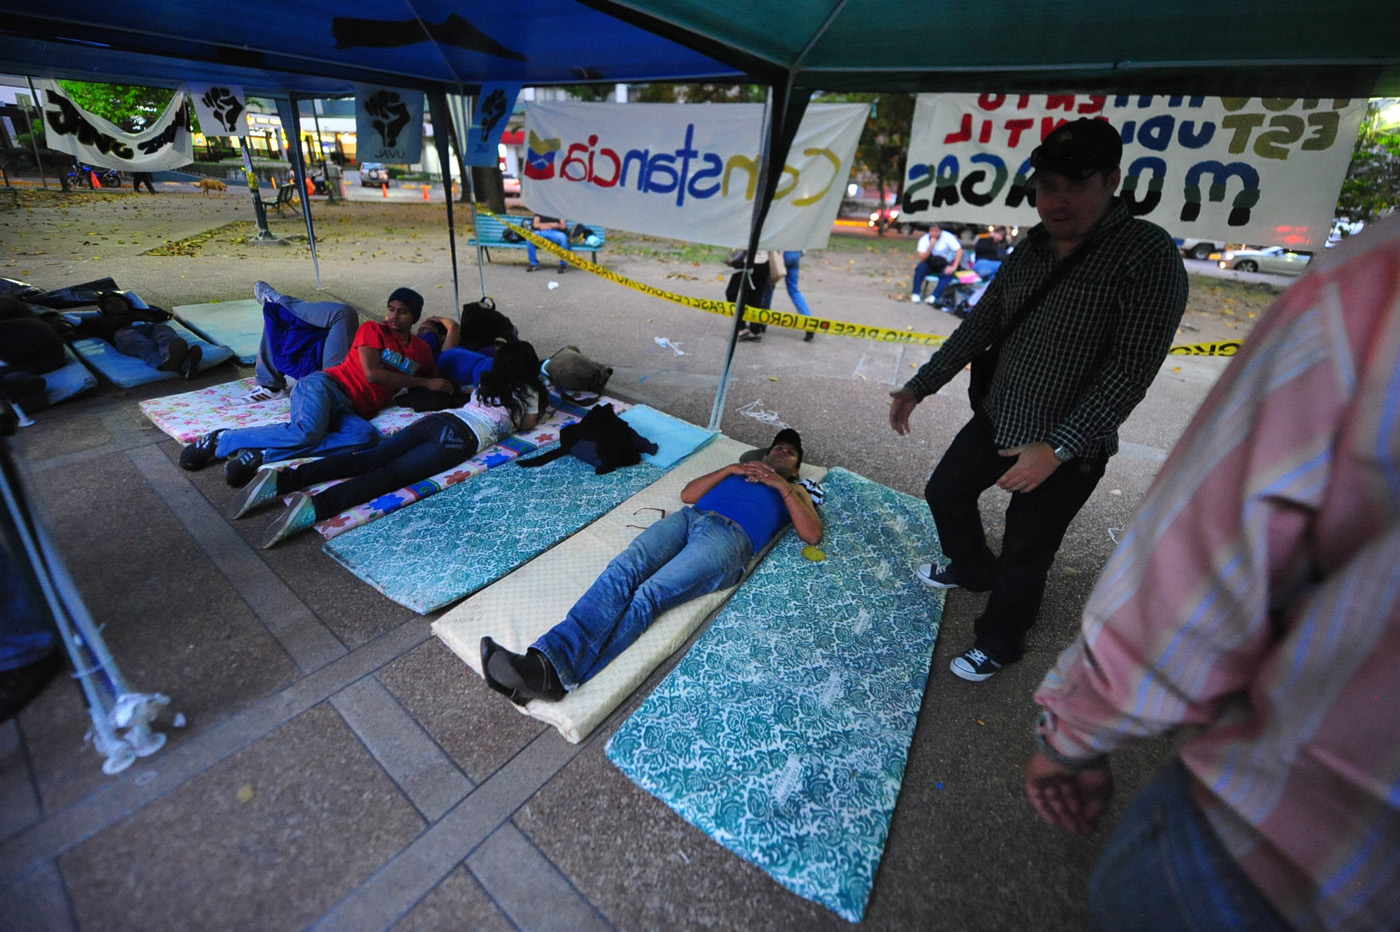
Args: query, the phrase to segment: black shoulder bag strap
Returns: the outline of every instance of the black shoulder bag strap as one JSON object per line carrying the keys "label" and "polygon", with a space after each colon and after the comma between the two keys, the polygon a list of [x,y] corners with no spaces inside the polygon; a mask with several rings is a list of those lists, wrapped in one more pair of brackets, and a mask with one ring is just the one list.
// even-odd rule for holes
{"label": "black shoulder bag strap", "polygon": [[1001,346],[1035,307],[1042,303],[1056,286],[1089,252],[1091,248],[1087,246],[1072,253],[1057,264],[1036,289],[1011,316],[1010,322],[1000,331],[987,348],[975,355],[970,362],[969,399],[974,412],[980,410],[980,405],[989,392],[998,361]]}

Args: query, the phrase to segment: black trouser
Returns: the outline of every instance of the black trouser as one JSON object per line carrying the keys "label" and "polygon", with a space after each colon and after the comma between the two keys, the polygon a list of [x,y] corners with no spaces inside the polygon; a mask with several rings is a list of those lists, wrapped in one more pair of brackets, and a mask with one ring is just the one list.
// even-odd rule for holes
{"label": "black trouser", "polygon": [[417,421],[368,450],[330,456],[281,472],[277,479],[277,493],[285,494],[333,479],[348,479],[313,496],[316,520],[324,520],[357,505],[430,477],[470,458],[477,450],[477,438],[471,429],[454,415],[437,413]]}
{"label": "black trouser", "polygon": [[1107,458],[1077,458],[1062,464],[1034,491],[1013,493],[1007,514],[1000,559],[987,546],[977,499],[1016,462],[1015,458],[999,456],[990,419],[977,413],[956,436],[928,481],[925,492],[949,566],[949,579],[968,589],[992,591],[986,610],[975,624],[975,647],[1002,664],[1020,659],[1026,634],[1034,623],[1042,600],[1048,572],[1070,522],[1085,503],[1104,473]]}

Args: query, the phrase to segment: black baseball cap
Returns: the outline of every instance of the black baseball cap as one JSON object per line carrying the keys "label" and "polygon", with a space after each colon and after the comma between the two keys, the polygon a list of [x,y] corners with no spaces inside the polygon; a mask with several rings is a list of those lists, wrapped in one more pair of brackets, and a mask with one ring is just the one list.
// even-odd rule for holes
{"label": "black baseball cap", "polygon": [[1053,131],[1031,154],[1030,161],[1035,172],[1046,171],[1076,180],[1083,180],[1096,172],[1112,170],[1120,165],[1123,147],[1120,132],[1105,120],[1082,118],[1064,124]]}
{"label": "black baseball cap", "polygon": [[750,450],[741,455],[740,462],[749,462],[764,458],[773,447],[781,443],[791,446],[798,453],[799,466],[803,459],[803,449],[800,435],[795,429],[785,428],[779,431],[768,448]]}

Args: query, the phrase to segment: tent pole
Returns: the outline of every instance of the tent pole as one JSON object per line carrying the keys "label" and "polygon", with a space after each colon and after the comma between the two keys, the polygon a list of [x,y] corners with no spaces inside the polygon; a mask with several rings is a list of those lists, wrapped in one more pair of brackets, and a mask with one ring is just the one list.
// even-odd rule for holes
{"label": "tent pole", "polygon": [[265,208],[261,198],[257,178],[253,167],[251,151],[245,136],[238,136],[243,161],[245,178],[247,183],[254,208],[255,218],[258,228],[256,239],[260,241],[268,241],[277,239],[271,232],[268,226]]}
{"label": "tent pole", "polygon": [[[466,201],[470,205],[474,234],[477,226],[477,213],[475,193],[472,178],[471,166],[467,165],[463,178],[463,195]],[[486,288],[484,276],[484,248],[477,237],[476,249],[480,286],[481,297],[486,298]],[[470,127],[471,115],[474,110],[474,99],[468,95],[460,95],[459,99],[464,105],[462,122]]]}
{"label": "tent pole", "polygon": [[303,208],[303,217],[307,230],[317,289],[322,291],[322,287],[311,206],[311,200],[307,185],[307,175],[305,161],[302,151],[301,126],[299,120],[299,110],[296,94],[289,94],[289,100],[284,104],[279,98],[276,102],[284,127],[290,126],[291,132],[293,164]]}
{"label": "tent pole", "polygon": [[448,220],[450,253],[454,290],[454,313],[460,319],[462,304],[460,296],[460,287],[454,215],[454,210],[450,161],[449,141],[456,141],[455,129],[445,91],[437,90],[428,94],[434,127],[434,138],[443,179]]}
{"label": "tent pole", "polygon": [[785,75],[780,84],[770,85],[765,116],[765,132],[762,144],[757,195],[753,208],[744,273],[736,300],[736,308],[723,368],[708,427],[714,431],[720,431],[738,333],[743,324],[743,312],[750,302],[754,254],[757,252],[764,222],[768,213],[794,138],[810,99],[810,92],[796,90],[790,73]]}
{"label": "tent pole", "polygon": [[[34,151],[36,166],[41,177],[42,186],[47,189],[47,180],[37,143],[38,134],[34,131],[36,118],[41,126],[43,122],[43,101],[39,98],[31,77],[26,75],[26,80],[32,95],[35,108],[33,114],[26,114],[30,122],[29,129],[30,140]],[[62,186],[66,191],[67,187],[66,180],[63,176],[63,171],[60,166],[59,173],[60,180],[64,182]]]}

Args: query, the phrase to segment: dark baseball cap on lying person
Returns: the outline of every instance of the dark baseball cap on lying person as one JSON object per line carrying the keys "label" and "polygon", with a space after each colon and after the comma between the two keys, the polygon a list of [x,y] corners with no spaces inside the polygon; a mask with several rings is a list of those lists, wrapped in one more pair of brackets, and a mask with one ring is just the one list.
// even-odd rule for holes
{"label": "dark baseball cap on lying person", "polygon": [[1030,163],[1035,172],[1046,171],[1076,180],[1087,178],[1096,172],[1111,170],[1120,164],[1123,149],[1120,132],[1105,120],[1082,118],[1065,124],[1052,132],[1031,154]]}
{"label": "dark baseball cap on lying person", "polygon": [[798,432],[790,427],[780,430],[768,448],[757,449],[748,451],[741,455],[740,462],[750,462],[764,458],[773,447],[781,443],[790,446],[797,452],[799,465],[803,458],[803,451],[801,438]]}

